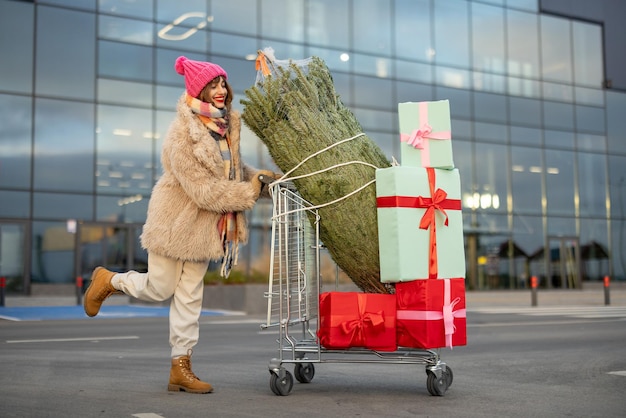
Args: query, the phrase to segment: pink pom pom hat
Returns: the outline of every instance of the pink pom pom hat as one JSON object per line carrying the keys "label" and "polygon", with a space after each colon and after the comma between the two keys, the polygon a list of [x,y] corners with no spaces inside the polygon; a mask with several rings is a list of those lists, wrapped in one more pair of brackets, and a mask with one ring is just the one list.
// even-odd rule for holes
{"label": "pink pom pom hat", "polygon": [[227,73],[223,68],[216,64],[208,62],[197,61],[189,59],[184,56],[181,56],[176,59],[175,66],[176,72],[184,76],[185,80],[186,89],[189,94],[194,97],[198,97],[203,88],[216,77],[221,76],[225,79],[227,79]]}

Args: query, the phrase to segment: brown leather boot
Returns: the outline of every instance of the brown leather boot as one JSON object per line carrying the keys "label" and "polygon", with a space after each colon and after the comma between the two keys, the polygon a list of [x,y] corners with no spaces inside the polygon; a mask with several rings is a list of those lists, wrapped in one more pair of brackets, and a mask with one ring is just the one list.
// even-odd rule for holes
{"label": "brown leather boot", "polygon": [[191,393],[196,393],[201,394],[213,392],[213,387],[209,383],[201,381],[191,370],[191,350],[189,350],[188,355],[180,356],[172,359],[171,366],[170,377],[168,387],[168,391],[185,391]]}
{"label": "brown leather boot", "polygon": [[111,279],[116,274],[102,267],[97,267],[94,271],[91,277],[91,281],[89,286],[85,293],[83,303],[85,312],[88,316],[93,317],[97,315],[104,300],[114,293],[121,293],[111,285]]}

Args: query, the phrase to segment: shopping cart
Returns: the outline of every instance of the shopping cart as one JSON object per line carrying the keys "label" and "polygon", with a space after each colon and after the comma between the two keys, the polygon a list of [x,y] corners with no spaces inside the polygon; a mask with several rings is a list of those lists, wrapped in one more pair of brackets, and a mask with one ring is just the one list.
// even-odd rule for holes
{"label": "shopping cart", "polygon": [[[278,357],[269,361],[270,387],[273,393],[280,396],[287,396],[293,388],[293,376],[299,383],[310,383],[315,376],[315,363],[368,363],[411,364],[425,365],[428,392],[434,396],[443,396],[452,383],[453,377],[452,370],[441,360],[439,351],[405,348],[392,352],[381,352],[367,349],[353,348],[342,350],[330,350],[321,346],[317,337],[319,305],[319,298],[322,288],[320,269],[320,253],[323,249],[319,235],[321,218],[315,207],[301,197],[290,182],[272,183],[270,191],[273,199],[271,259],[268,291],[264,294],[268,301],[266,322],[261,325],[261,329],[278,328]],[[293,364],[293,374],[285,368],[285,364]]]}

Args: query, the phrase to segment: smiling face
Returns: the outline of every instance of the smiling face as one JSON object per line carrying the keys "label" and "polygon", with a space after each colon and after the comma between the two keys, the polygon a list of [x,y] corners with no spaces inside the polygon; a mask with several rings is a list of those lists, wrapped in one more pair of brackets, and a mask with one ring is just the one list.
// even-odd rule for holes
{"label": "smiling face", "polygon": [[199,95],[199,99],[205,102],[211,103],[218,109],[228,108],[232,100],[232,91],[226,80],[220,76],[209,82]]}

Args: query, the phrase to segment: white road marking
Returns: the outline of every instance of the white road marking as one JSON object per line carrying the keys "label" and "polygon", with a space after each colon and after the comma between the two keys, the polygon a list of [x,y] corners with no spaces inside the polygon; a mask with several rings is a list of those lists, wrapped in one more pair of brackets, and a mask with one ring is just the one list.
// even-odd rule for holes
{"label": "white road marking", "polygon": [[134,417],[141,418],[164,418],[163,416],[153,413],[139,413],[131,415]]}
{"label": "white road marking", "polygon": [[608,374],[613,375],[622,376],[626,377],[626,371],[611,371],[613,372],[608,372]]}
{"label": "white road marking", "polygon": [[122,340],[139,339],[139,336],[115,336],[111,337],[95,337],[73,338],[68,338],[46,339],[40,339],[18,340],[7,340],[6,343],[35,343],[58,342],[66,342],[89,341],[93,341],[116,340]]}

